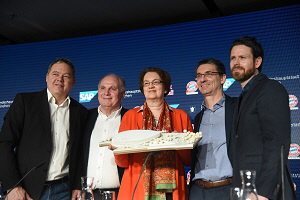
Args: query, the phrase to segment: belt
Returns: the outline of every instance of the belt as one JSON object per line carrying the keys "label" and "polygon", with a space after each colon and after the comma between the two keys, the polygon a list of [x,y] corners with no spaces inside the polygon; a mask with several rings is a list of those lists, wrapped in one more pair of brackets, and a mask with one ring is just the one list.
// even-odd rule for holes
{"label": "belt", "polygon": [[68,176],[67,176],[63,177],[63,178],[50,181],[45,181],[44,185],[48,185],[49,186],[57,184],[68,183],[69,179]]}
{"label": "belt", "polygon": [[233,178],[229,178],[225,179],[216,181],[204,181],[199,179],[194,181],[194,183],[195,183],[200,186],[206,188],[214,188],[228,185],[232,183],[233,182]]}
{"label": "belt", "polygon": [[99,192],[112,191],[118,192],[119,190],[119,188],[108,188],[102,189],[96,188],[98,189],[93,189],[93,192]]}

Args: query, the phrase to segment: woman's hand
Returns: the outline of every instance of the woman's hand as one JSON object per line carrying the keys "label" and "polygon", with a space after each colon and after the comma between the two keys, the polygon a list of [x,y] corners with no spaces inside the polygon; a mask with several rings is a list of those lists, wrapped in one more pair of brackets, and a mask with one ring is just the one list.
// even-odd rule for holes
{"label": "woman's hand", "polygon": [[117,149],[117,147],[110,145],[109,144],[108,149],[113,151],[113,150]]}

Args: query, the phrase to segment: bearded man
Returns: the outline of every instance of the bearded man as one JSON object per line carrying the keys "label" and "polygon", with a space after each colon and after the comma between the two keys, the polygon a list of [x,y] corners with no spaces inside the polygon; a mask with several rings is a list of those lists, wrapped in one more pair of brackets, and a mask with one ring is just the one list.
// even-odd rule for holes
{"label": "bearded man", "polygon": [[[293,188],[293,183],[290,174],[288,156],[291,139],[291,135],[289,99],[288,94],[284,86],[275,80],[271,80],[265,75],[261,73],[264,54],[264,52],[261,44],[257,42],[256,38],[245,36],[245,37],[235,40],[230,50],[230,63],[231,73],[234,79],[240,82],[242,88],[242,92],[239,98],[238,105],[234,115],[233,138],[235,144],[233,164],[233,173],[234,185],[241,185],[240,170],[256,170],[256,178],[255,182],[259,200],[272,199],[283,199],[283,195],[287,199],[292,200],[296,198]],[[284,179],[282,182],[281,173],[281,161],[283,162],[283,171]],[[281,160],[281,152],[284,158]]]}

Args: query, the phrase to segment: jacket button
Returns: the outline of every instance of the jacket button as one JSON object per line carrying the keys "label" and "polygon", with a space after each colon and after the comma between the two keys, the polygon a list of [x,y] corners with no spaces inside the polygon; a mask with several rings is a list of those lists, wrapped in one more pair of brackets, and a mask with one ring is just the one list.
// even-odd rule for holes
{"label": "jacket button", "polygon": [[239,137],[239,135],[236,135],[235,138],[238,139]]}

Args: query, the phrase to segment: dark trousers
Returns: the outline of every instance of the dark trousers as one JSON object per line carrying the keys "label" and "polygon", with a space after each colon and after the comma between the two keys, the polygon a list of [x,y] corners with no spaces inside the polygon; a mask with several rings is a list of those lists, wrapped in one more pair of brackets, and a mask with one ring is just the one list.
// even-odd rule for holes
{"label": "dark trousers", "polygon": [[189,200],[230,200],[230,188],[232,187],[231,183],[230,185],[214,188],[204,188],[200,186],[197,184],[192,183],[190,190],[189,196]]}

